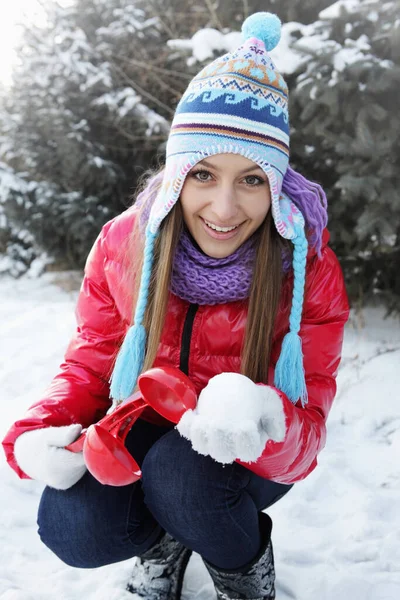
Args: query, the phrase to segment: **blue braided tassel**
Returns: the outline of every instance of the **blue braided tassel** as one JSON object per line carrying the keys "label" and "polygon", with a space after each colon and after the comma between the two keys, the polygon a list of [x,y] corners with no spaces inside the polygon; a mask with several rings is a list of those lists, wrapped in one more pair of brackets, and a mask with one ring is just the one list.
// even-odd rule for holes
{"label": "blue braided tassel", "polygon": [[129,397],[132,393],[135,387],[137,379],[141,371],[144,360],[146,341],[146,332],[143,324],[135,325],[130,327],[126,335],[118,355],[110,381],[111,385],[110,390],[111,396],[114,400],[121,401]]}
{"label": "blue braided tassel", "polygon": [[290,329],[283,341],[280,356],[276,366],[274,380],[274,385],[286,394],[290,401],[295,405],[300,398],[303,408],[308,402],[303,362],[302,343],[299,333],[303,306],[306,262],[308,245],[303,228],[296,228],[296,237],[292,240],[294,245],[293,261],[294,279],[292,305],[289,320]]}
{"label": "blue braided tassel", "polygon": [[128,398],[134,391],[138,377],[141,372],[144,362],[147,338],[145,329],[142,324],[148,299],[149,288],[153,262],[153,257],[154,243],[158,233],[152,233],[147,229],[146,234],[143,265],[139,292],[135,310],[134,325],[130,327],[126,335],[118,355],[110,381],[110,393],[112,398],[118,402],[120,402]]}
{"label": "blue braided tassel", "polygon": [[302,348],[300,335],[290,331],[285,337],[283,341],[280,356],[276,366],[274,382],[275,386],[286,394],[290,401],[295,404],[300,397],[303,408],[307,401],[307,391],[305,383]]}

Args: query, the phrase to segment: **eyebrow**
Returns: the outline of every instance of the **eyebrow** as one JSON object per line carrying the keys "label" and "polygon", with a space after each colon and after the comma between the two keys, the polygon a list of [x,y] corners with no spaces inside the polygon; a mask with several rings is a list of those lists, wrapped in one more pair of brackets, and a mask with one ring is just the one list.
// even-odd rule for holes
{"label": "eyebrow", "polygon": [[[217,171],[221,171],[221,169],[204,159],[197,165],[201,166],[201,165],[206,167],[211,168]],[[252,166],[241,171],[240,170],[240,174],[244,174],[254,170],[258,169],[262,171],[262,168],[258,165],[256,164]]]}

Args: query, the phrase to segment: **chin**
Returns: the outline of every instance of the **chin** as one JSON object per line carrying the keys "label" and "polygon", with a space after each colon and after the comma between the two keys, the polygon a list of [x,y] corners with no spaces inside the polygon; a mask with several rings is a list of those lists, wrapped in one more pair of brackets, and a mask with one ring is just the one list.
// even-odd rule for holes
{"label": "chin", "polygon": [[202,241],[201,243],[197,242],[202,251],[207,255],[213,258],[225,258],[230,255],[234,253],[241,244],[236,243],[231,245],[222,242],[208,243],[210,242],[205,243]]}

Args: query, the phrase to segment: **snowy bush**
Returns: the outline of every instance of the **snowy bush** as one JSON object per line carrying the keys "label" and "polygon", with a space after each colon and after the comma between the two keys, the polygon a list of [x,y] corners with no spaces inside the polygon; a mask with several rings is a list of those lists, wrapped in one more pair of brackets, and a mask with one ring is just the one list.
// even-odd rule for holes
{"label": "snowy bush", "polygon": [[350,295],[362,301],[377,296],[385,301],[389,309],[400,311],[400,277],[398,267],[400,259],[400,204],[399,200],[400,178],[400,116],[397,99],[400,86],[400,4],[391,0],[383,3],[376,0],[341,0],[320,13],[320,19],[312,25],[299,27],[298,38],[291,47],[305,58],[291,83],[292,159],[302,171],[323,183],[329,194],[332,241],[344,267]]}
{"label": "snowy bush", "polygon": [[138,47],[143,45],[144,39],[156,41],[159,37],[156,20],[147,18],[143,11],[126,1],[80,0],[72,7],[62,8],[56,4],[49,4],[48,25],[41,28],[28,26],[20,51],[21,63],[15,73],[11,94],[3,97],[0,118],[0,157],[15,171],[24,173],[25,180],[36,184],[30,188],[30,205],[21,216],[21,226],[27,227],[43,248],[56,257],[63,256],[67,267],[82,267],[93,240],[104,222],[125,208],[139,176],[154,162],[158,149],[167,136],[168,122],[165,117],[147,105],[129,71],[119,57],[123,54],[129,65],[130,55],[138,57]]}
{"label": "snowy bush", "polygon": [[25,228],[21,228],[24,216],[29,205],[28,192],[29,185],[21,178],[14,174],[12,170],[4,164],[0,162],[0,275],[6,274],[17,277],[27,272],[37,255],[33,235]]}

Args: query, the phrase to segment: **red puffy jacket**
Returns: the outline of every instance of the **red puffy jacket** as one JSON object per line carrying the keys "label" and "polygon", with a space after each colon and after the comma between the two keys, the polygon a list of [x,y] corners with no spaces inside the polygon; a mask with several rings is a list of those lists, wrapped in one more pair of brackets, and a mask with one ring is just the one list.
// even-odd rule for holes
{"label": "red puffy jacket", "polygon": [[[22,479],[27,477],[14,460],[13,447],[17,437],[27,431],[48,426],[58,426],[79,423],[86,427],[103,417],[110,406],[108,381],[116,353],[131,320],[132,308],[132,282],[128,276],[121,247],[132,231],[137,212],[133,206],[104,226],[87,259],[84,278],[76,307],[77,329],[67,349],[64,361],[42,399],[30,407],[25,416],[11,427],[3,442],[8,462]],[[254,463],[245,464],[247,468],[264,477],[282,483],[290,483],[304,478],[316,467],[318,454],[324,446],[326,434],[325,423],[336,392],[335,379],[340,361],[344,326],[348,318],[348,303],[340,266],[333,252],[327,245],[329,234],[325,229],[321,259],[311,250],[308,255],[304,308],[300,333],[303,345],[304,363],[309,400],[305,408],[293,404],[280,392],[286,416],[287,432],[285,440],[280,443],[268,441],[262,456]],[[240,301],[211,306],[193,305],[170,294],[166,318],[155,366],[168,365],[179,367],[189,375],[199,394],[213,375],[225,372],[240,372],[240,351],[245,330],[247,301]],[[279,356],[282,340],[288,329],[288,319],[291,303],[291,281],[288,275],[283,287],[273,340],[269,384],[273,382],[274,367]],[[147,409],[141,417],[156,423],[164,422],[157,414]]]}

